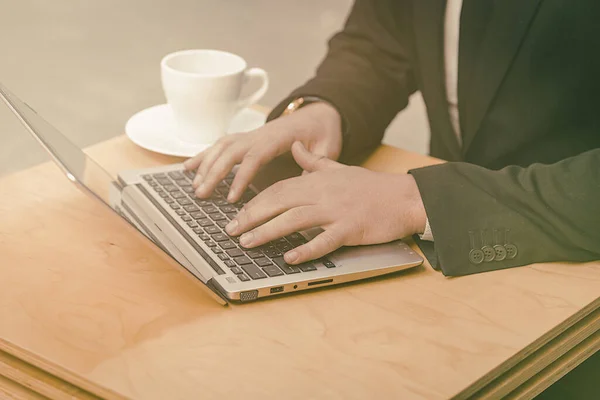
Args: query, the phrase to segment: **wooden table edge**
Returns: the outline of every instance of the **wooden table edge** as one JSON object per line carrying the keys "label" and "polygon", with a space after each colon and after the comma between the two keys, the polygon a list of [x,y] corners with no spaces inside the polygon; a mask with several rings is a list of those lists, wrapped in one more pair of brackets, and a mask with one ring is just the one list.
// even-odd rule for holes
{"label": "wooden table edge", "polygon": [[538,395],[576,367],[600,350],[600,331],[597,332],[576,346],[560,358],[555,361],[533,378],[529,380],[508,395],[506,399],[516,400],[531,399]]}

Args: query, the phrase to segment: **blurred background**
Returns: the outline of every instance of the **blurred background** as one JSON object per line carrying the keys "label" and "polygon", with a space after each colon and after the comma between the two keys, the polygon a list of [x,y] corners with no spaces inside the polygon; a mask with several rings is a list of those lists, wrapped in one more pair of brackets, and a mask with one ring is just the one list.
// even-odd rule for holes
{"label": "blurred background", "polygon": [[[301,1],[247,0],[78,0],[0,0],[0,81],[78,145],[84,147],[124,133],[125,122],[135,113],[147,107],[165,102],[160,82],[160,59],[168,53],[182,49],[201,48],[215,48],[237,53],[248,61],[249,66],[260,66],[268,71],[271,82],[270,89],[261,104],[271,107],[311,76],[325,53],[327,39],[342,27],[351,5],[352,0],[305,0]],[[48,159],[2,102],[0,108],[0,175],[19,170]],[[426,153],[429,135],[423,103],[419,95],[414,95],[408,109],[400,113],[386,134],[385,143],[422,153]]]}

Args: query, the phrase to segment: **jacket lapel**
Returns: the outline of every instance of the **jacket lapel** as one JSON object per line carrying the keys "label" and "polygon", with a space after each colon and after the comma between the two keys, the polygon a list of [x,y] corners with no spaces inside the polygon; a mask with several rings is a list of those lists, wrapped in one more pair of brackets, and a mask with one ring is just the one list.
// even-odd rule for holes
{"label": "jacket lapel", "polygon": [[432,130],[436,129],[450,153],[448,159],[453,160],[460,160],[460,145],[451,127],[446,97],[445,84],[444,57],[444,19],[446,4],[446,0],[412,0],[413,16],[419,73],[421,77],[422,92],[426,101],[429,113],[433,113],[441,118],[434,118],[438,121],[438,126],[431,126]]}
{"label": "jacket lapel", "polygon": [[465,116],[462,128],[463,140],[463,155],[467,152],[468,148],[476,134],[486,113],[490,106],[521,44],[533,18],[537,11],[542,0],[502,0],[497,2],[482,44],[478,62],[470,68],[474,76],[469,84],[467,103],[464,108],[469,109]]}

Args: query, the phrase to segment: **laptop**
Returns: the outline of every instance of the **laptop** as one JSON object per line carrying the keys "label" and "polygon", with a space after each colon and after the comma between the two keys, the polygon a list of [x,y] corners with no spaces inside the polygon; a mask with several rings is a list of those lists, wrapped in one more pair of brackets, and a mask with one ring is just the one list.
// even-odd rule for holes
{"label": "laptop", "polygon": [[[321,232],[318,228],[291,234],[254,249],[246,249],[239,245],[238,238],[229,236],[223,228],[240,209],[262,189],[282,177],[281,173],[285,168],[273,166],[274,176],[264,180],[268,172],[261,172],[239,202],[231,204],[225,200],[236,169],[218,185],[211,199],[196,199],[191,185],[195,173],[185,170],[181,163],[147,169],[121,171],[116,179],[42,118],[29,106],[0,84],[0,96],[42,146],[46,149],[68,178],[89,194],[106,204],[175,260],[183,270],[212,292],[213,297],[225,302],[250,302],[259,299],[365,279],[392,273],[420,265],[424,260],[401,240],[383,244],[341,248],[320,259],[298,265],[288,265],[282,257],[285,252],[308,241]],[[290,170],[296,169],[293,175],[302,172],[293,164]]]}

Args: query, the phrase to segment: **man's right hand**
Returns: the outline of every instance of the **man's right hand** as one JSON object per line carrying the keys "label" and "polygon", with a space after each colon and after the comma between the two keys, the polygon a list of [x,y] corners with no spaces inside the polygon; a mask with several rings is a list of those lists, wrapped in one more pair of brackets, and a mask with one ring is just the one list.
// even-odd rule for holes
{"label": "man's right hand", "polygon": [[341,117],[335,108],[323,102],[308,105],[289,115],[278,118],[249,133],[231,134],[223,137],[212,146],[184,163],[186,170],[197,170],[196,176],[193,182],[198,197],[202,198],[209,197],[220,181],[224,179],[236,164],[240,165],[230,189],[227,201],[232,203],[238,201],[246,188],[254,178],[259,168],[280,155],[289,151],[294,141],[299,141],[312,153],[335,160],[339,157],[342,147]]}

